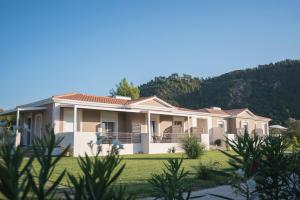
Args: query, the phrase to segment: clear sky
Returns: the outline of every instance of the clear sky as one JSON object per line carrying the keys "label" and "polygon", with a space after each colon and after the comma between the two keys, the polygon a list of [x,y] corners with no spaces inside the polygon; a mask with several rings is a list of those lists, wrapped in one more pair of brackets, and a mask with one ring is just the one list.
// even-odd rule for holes
{"label": "clear sky", "polygon": [[214,76],[237,69],[273,62],[288,58],[293,59],[300,59],[300,1],[279,0],[265,1],[235,1],[221,0],[193,1],[157,0],[83,1],[70,0],[32,1],[20,1],[0,0],[0,82],[1,88],[0,107],[8,109],[17,105],[49,97],[53,95],[71,92],[77,92],[100,95],[108,95],[109,91],[122,77],[126,77],[135,84],[145,83],[154,77],[174,73],[185,73],[202,77]]}

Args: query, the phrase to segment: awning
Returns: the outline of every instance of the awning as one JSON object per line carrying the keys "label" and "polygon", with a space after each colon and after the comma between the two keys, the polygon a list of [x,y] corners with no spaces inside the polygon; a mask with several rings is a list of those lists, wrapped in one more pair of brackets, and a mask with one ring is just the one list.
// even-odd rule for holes
{"label": "awning", "polygon": [[280,125],[272,125],[270,126],[269,127],[269,128],[276,129],[287,130],[287,128]]}
{"label": "awning", "polygon": [[17,113],[18,110],[19,112],[26,111],[32,111],[45,110],[48,108],[46,107],[24,107],[22,108],[17,108],[9,110],[4,111],[0,113],[0,115],[12,115]]}

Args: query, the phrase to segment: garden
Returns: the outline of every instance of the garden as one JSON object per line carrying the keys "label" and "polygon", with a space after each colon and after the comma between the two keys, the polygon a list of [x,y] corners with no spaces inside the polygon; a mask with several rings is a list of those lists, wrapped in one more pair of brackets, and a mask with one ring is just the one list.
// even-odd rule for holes
{"label": "garden", "polygon": [[250,135],[246,132],[242,135],[237,136],[236,140],[226,140],[227,150],[204,151],[204,147],[198,143],[196,138],[188,137],[181,142],[184,154],[172,152],[168,154],[150,155],[139,154],[124,156],[119,155],[119,146],[112,146],[107,156],[99,156],[101,152],[93,157],[86,156],[77,158],[65,157],[66,149],[57,156],[52,156],[52,152],[60,143],[63,138],[56,138],[53,130],[48,127],[42,138],[35,138],[32,147],[33,156],[26,157],[26,151],[20,147],[14,147],[15,141],[12,133],[6,134],[4,142],[0,146],[0,191],[1,199],[133,199],[145,197],[150,197],[162,199],[199,199],[208,196],[223,199],[231,199],[217,194],[207,194],[194,197],[192,191],[224,184],[230,184],[236,194],[246,199],[300,199],[300,169],[299,144],[295,142],[291,149],[291,142],[288,138],[280,136],[269,136],[262,138],[255,135]]}

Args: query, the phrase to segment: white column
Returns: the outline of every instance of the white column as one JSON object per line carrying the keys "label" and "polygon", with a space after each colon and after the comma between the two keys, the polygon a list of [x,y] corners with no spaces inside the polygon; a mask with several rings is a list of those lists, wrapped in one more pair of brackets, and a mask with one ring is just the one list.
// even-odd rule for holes
{"label": "white column", "polygon": [[16,121],[16,130],[15,147],[19,146],[20,145],[21,137],[20,133],[19,132],[19,125],[20,121],[19,123],[20,117],[20,112],[19,108],[17,108]]}
{"label": "white column", "polygon": [[52,126],[54,127],[52,127],[54,131],[55,134],[59,133],[60,130],[59,129],[60,112],[60,108],[61,109],[59,104],[57,103],[53,103],[52,118]]}
{"label": "white column", "polygon": [[77,157],[78,156],[77,147],[78,149],[77,144],[76,136],[77,128],[77,107],[78,106],[74,105],[73,116],[73,156]]}
{"label": "white column", "polygon": [[191,117],[187,116],[188,122],[188,128],[187,126],[188,130],[188,134],[190,138],[190,118]]}
{"label": "white column", "polygon": [[152,112],[148,111],[147,116],[147,131],[149,135],[149,139],[151,135],[151,113]]}
{"label": "white column", "polygon": [[78,106],[74,105],[74,110],[73,114],[74,112],[73,123],[73,131],[74,133],[77,132],[77,107]]}

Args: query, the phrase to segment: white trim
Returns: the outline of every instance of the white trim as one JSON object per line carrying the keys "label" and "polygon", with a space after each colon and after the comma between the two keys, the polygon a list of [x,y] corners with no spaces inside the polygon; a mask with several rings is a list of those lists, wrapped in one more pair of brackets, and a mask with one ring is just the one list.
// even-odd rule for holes
{"label": "white trim", "polygon": [[46,99],[45,99],[37,101],[31,103],[25,104],[18,106],[16,106],[20,108],[25,107],[35,107],[47,104],[53,103],[53,98],[48,98]]}
{"label": "white trim", "polygon": [[17,108],[1,112],[0,115],[5,115],[14,113],[20,111],[18,112],[25,111],[32,111],[41,110],[45,110],[48,108],[46,107],[26,107],[22,108],[18,107]]}

